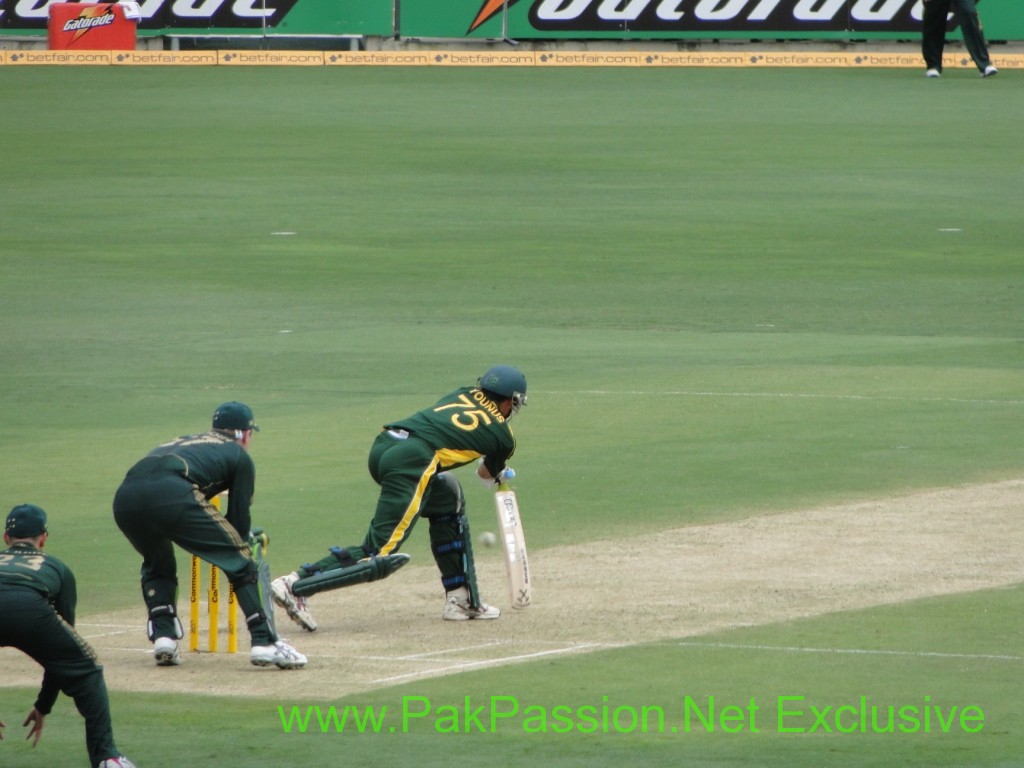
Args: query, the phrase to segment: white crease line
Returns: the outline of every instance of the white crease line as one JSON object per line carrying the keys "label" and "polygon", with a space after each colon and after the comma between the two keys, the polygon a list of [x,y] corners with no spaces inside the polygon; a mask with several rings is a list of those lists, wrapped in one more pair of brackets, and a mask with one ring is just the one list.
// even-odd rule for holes
{"label": "white crease line", "polygon": [[470,651],[504,645],[507,644],[503,641],[494,641],[488,643],[480,644],[458,648],[452,648],[444,649],[418,654],[406,655],[395,657],[388,657],[400,660],[414,660],[425,659],[437,656]]}
{"label": "white crease line", "polygon": [[[103,638],[127,634],[135,633],[143,631],[143,627],[139,625],[106,624],[83,622],[78,622],[75,627],[78,632],[88,640],[92,641]],[[109,629],[115,631],[105,632],[90,632],[94,629]]]}
{"label": "white crease line", "polygon": [[1024,656],[984,654],[951,653],[939,652],[855,649],[817,648],[717,643],[682,642],[669,644],[673,647],[684,647],[739,650],[760,650],[799,653],[841,654],[856,655],[875,655],[926,658],[950,658],[1007,661],[1024,661]]}
{"label": "white crease line", "polygon": [[450,662],[438,657],[453,654],[457,654],[500,646],[509,645],[504,641],[495,641],[493,642],[457,648],[448,648],[420,654],[401,655],[397,656],[385,655],[355,655],[348,658],[377,661],[393,661],[408,662],[431,661],[441,664],[449,663],[458,664],[458,660]]}
{"label": "white crease line", "polygon": [[[402,663],[413,664],[427,662],[431,662],[438,669],[446,669],[450,667],[457,667],[463,662],[454,659],[450,660],[446,659],[428,659],[412,657],[397,657],[381,655],[360,655],[356,656],[347,657],[355,660],[394,663]],[[318,654],[316,658],[326,658]]]}
{"label": "white crease line", "polygon": [[429,670],[376,679],[370,682],[374,684],[387,684],[403,680],[413,679],[430,675],[440,671],[449,672],[453,670],[466,671],[511,663],[554,655],[574,654],[579,652],[590,651],[596,648],[603,647],[602,644],[585,644],[564,648],[474,662],[467,662],[463,664],[454,664],[438,669]]}

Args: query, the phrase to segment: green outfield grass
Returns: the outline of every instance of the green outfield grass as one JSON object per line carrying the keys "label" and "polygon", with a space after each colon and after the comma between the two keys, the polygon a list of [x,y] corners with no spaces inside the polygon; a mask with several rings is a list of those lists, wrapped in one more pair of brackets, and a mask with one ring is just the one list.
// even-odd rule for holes
{"label": "green outfield grass", "polygon": [[[547,70],[8,68],[0,70],[3,183],[0,188],[1,503],[34,501],[52,513],[50,549],[74,566],[81,588],[80,615],[138,604],[138,560],[110,520],[110,500],[127,466],[161,440],[205,428],[216,404],[238,398],[252,404],[262,429],[252,448],[259,472],[254,520],[273,532],[275,566],[309,560],[309,543],[360,536],[376,495],[363,463],[370,440],[384,420],[405,415],[499,361],[521,365],[530,380],[530,404],[517,419],[519,491],[534,549],[830,503],[1018,477],[1024,458],[1019,425],[1024,406],[1024,268],[1019,165],[1024,82],[1012,72],[984,82],[965,70],[928,82],[915,70]],[[1014,656],[1016,660],[821,655],[691,646],[646,647],[451,678],[359,697],[351,704],[394,703],[409,694],[448,703],[470,693],[516,690],[553,706],[599,699],[672,705],[686,689],[734,700],[796,692],[827,704],[865,695],[891,703],[979,704],[991,715],[981,735],[692,734],[688,736],[492,734],[449,740],[424,731],[392,736],[285,736],[270,701],[211,699],[217,730],[188,697],[115,694],[119,741],[142,768],[244,754],[230,765],[297,765],[338,758],[471,766],[496,749],[514,765],[1010,766],[1024,750],[1019,713],[1021,592],[1018,587],[700,638],[710,643]],[[66,701],[33,754],[3,743],[25,766],[55,764],[54,753],[80,756],[80,724]],[[0,688],[0,718],[18,726],[32,693]],[[487,503],[484,489],[466,483],[472,512]],[[415,558],[429,558],[422,530],[409,544]],[[309,703],[335,702],[314,687]]]}

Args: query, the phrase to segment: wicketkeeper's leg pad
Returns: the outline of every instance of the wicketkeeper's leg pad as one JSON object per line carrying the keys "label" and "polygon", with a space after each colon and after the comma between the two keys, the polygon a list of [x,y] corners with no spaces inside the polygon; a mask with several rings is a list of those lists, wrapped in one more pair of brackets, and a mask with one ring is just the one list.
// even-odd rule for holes
{"label": "wicketkeeper's leg pad", "polygon": [[296,581],[292,585],[292,592],[295,596],[304,597],[331,590],[374,581],[387,577],[409,562],[410,556],[404,552],[391,555],[370,557],[351,566],[322,571]]}
{"label": "wicketkeeper's leg pad", "polygon": [[147,622],[147,637],[152,643],[157,636],[157,631],[161,632],[161,636],[166,636],[169,621],[173,631],[172,638],[181,639],[184,635],[183,628],[173,605],[157,605],[149,608],[149,618]]}
{"label": "wicketkeeper's leg pad", "polygon": [[147,610],[147,622],[146,629],[148,638],[153,641],[155,637],[171,637],[178,639],[183,638],[183,630],[176,611],[177,593],[178,586],[176,578],[143,573],[141,582],[142,594]]}

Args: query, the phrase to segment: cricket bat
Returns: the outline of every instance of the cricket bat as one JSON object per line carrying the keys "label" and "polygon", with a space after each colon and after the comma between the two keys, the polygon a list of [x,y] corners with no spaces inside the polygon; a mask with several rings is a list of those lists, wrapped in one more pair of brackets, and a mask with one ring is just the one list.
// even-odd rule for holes
{"label": "cricket bat", "polygon": [[531,577],[524,533],[515,492],[505,481],[498,484],[495,498],[499,529],[499,537],[503,550],[510,602],[513,608],[524,609],[530,606],[532,597]]}

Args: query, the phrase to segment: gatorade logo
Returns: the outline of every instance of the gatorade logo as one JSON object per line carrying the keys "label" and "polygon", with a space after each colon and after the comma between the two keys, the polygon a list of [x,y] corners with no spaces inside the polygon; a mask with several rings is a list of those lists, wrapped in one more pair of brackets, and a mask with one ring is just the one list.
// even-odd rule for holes
{"label": "gatorade logo", "polygon": [[[485,0],[473,22],[468,29],[467,34],[473,31],[482,24],[500,12],[506,4],[506,0]],[[507,5],[510,7],[515,4],[519,0],[507,0]]]}
{"label": "gatorade logo", "polygon": [[82,10],[77,18],[68,20],[61,29],[65,32],[76,32],[69,42],[74,43],[91,30],[109,26],[115,23],[115,15],[109,10],[109,6],[97,6],[91,8],[87,7]]}
{"label": "gatorade logo", "polygon": [[[534,0],[527,14],[531,25],[536,30],[552,31],[621,33],[625,31],[667,32],[680,31],[760,31],[798,30],[817,31],[856,29],[861,30],[920,31],[921,0]],[[484,0],[468,31],[473,31],[507,7],[515,5],[519,0]]]}
{"label": "gatorade logo", "polygon": [[[185,28],[257,28],[277,26],[300,0],[138,0],[142,16],[138,23],[138,29]],[[0,19],[3,19],[4,29],[27,29],[45,27],[53,0],[0,0]]]}

